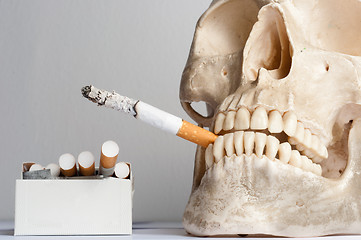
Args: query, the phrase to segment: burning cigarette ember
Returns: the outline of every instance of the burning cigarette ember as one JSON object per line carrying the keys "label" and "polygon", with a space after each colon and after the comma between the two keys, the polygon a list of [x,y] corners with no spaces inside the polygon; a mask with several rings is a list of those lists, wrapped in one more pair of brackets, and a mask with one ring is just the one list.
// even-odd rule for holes
{"label": "burning cigarette ember", "polygon": [[80,175],[85,176],[91,176],[95,174],[95,162],[94,157],[92,153],[88,151],[82,151],[78,156],[79,171]]}
{"label": "burning cigarette ember", "polygon": [[91,101],[96,103],[100,106],[103,105],[106,107],[131,114],[136,118],[141,120],[151,125],[176,135],[201,146],[206,147],[215,141],[218,136],[213,133],[179,118],[143,102],[119,95],[115,92],[109,92],[105,90],[101,90],[91,85],[82,88],[82,94]]}
{"label": "burning cigarette ember", "polygon": [[114,167],[115,167],[119,151],[119,147],[117,143],[113,141],[110,140],[103,143],[101,150],[100,164],[99,168],[100,174],[105,176],[103,177],[105,177],[113,175],[114,171]]}
{"label": "burning cigarette ember", "polygon": [[71,177],[77,174],[76,162],[75,158],[72,154],[68,153],[65,153],[59,157],[59,163],[60,169],[62,174],[67,177]]}
{"label": "burning cigarette ember", "polygon": [[115,176],[119,178],[124,179],[128,177],[130,173],[130,169],[127,163],[123,162],[120,162],[115,165],[114,172]]}

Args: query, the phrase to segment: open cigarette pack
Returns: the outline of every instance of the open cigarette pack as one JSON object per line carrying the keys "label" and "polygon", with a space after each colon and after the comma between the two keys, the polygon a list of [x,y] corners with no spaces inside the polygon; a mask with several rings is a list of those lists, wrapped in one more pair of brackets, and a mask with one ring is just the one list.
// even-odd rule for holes
{"label": "open cigarette pack", "polygon": [[49,179],[24,179],[24,175],[28,169],[28,165],[24,162],[21,179],[16,180],[15,223],[15,230],[14,235],[119,235],[132,233],[132,200],[134,191],[133,178],[130,164],[129,163],[130,173],[126,179],[111,177],[68,177]]}

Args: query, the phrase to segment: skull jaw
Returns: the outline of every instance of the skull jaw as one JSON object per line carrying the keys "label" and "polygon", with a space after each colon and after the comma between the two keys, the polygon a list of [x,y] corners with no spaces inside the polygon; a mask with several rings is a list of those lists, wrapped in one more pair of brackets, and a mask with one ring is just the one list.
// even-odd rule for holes
{"label": "skull jaw", "polygon": [[316,236],[339,233],[353,233],[361,227],[359,203],[359,199],[354,196],[345,197],[347,189],[342,188],[348,185],[337,181],[332,181],[298,169],[291,170],[289,166],[279,163],[270,161],[266,158],[260,159],[253,157],[230,157],[221,161],[206,172],[199,187],[192,194],[184,214],[183,224],[187,232],[196,235],[251,234],[262,234],[293,237],[301,237]]}
{"label": "skull jaw", "polygon": [[361,192],[359,188],[361,181],[359,165],[361,153],[361,119],[353,122],[349,137],[349,154],[348,165],[343,175],[337,181],[317,176],[285,164],[271,161],[265,157],[260,159],[255,156],[226,157],[206,171],[198,186],[194,188],[184,213],[183,224],[186,231],[192,234],[200,236],[238,234],[262,234],[291,237],[307,237],[343,233],[352,234],[361,233]]}

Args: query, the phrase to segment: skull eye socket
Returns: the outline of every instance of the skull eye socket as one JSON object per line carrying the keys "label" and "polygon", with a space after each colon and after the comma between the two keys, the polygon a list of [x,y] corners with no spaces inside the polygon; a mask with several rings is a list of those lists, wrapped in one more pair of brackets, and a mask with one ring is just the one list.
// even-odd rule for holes
{"label": "skull eye socket", "polygon": [[201,102],[181,102],[181,104],[183,108],[191,118],[203,127],[203,126],[208,127],[210,127],[214,114],[214,110],[210,105],[203,101],[199,101]]}
{"label": "skull eye socket", "polygon": [[193,102],[191,103],[191,107],[198,113],[202,116],[206,118],[209,117],[213,117],[213,110],[209,108],[206,102],[202,101],[198,102]]}
{"label": "skull eye socket", "polygon": [[305,26],[311,37],[310,40],[312,45],[324,50],[337,52],[350,55],[361,56],[361,30],[360,32],[361,24],[361,2],[356,0],[345,0],[341,1],[337,0],[320,0],[318,1],[295,1],[295,6],[297,7],[304,17]]}
{"label": "skull eye socket", "polygon": [[231,0],[229,1],[220,1],[210,8],[201,18],[198,23],[198,29],[194,40],[194,52],[200,57],[204,57],[225,55],[237,52],[243,49],[253,25],[257,19],[257,14],[259,10],[259,6],[257,6],[256,1],[244,0]]}

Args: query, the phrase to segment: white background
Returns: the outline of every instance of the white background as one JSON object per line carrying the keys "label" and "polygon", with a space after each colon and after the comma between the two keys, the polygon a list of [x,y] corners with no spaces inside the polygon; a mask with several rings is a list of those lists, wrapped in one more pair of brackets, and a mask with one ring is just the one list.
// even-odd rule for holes
{"label": "white background", "polygon": [[89,150],[98,158],[101,145],[106,140],[114,140],[120,145],[119,160],[132,162],[135,178],[134,221],[180,221],[191,190],[195,145],[151,127],[124,114],[112,110],[99,107],[83,98],[80,92],[81,87],[91,84],[103,89],[114,90],[130,97],[137,98],[190,121],[180,105],[178,96],[181,74],[187,58],[197,20],[210,4],[210,0],[184,0],[80,1],[69,0],[63,1],[9,1],[0,1],[0,112],[1,116],[0,133],[0,220],[14,219],[14,201],[15,179],[19,178],[22,161],[35,162],[44,165],[57,161],[61,154],[68,152],[76,156],[82,151]]}

